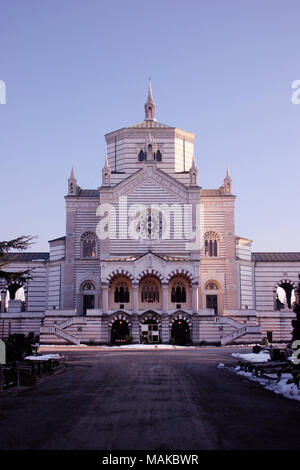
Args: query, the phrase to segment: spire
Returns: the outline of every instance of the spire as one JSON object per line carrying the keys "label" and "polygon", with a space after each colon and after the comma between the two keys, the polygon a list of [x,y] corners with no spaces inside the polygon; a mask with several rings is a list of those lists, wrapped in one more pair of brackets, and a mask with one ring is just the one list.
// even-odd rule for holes
{"label": "spire", "polygon": [[155,116],[155,104],[153,100],[152,92],[151,79],[149,78],[148,90],[148,94],[147,101],[144,106],[145,108],[145,120],[147,120],[156,121]]}
{"label": "spire", "polygon": [[226,170],[226,174],[224,180],[224,184],[223,186],[225,195],[226,194],[231,194],[232,192],[232,179],[229,172],[229,171],[228,167]]}
{"label": "spire", "polygon": [[197,186],[198,184],[198,169],[197,169],[194,156],[193,157],[192,164],[190,170],[189,169],[190,179],[190,186]]}
{"label": "spire", "polygon": [[74,174],[74,169],[72,165],[72,168],[70,176],[68,180],[68,195],[76,195],[77,193],[77,181]]}
{"label": "spire", "polygon": [[151,83],[151,79],[149,76],[148,92],[148,101],[152,101],[153,102],[152,90]]}

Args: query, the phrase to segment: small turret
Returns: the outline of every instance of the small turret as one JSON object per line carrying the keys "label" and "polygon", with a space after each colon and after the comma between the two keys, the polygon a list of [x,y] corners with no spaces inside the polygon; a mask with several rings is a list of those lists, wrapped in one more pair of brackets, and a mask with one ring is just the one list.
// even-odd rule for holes
{"label": "small turret", "polygon": [[198,186],[198,170],[196,166],[195,160],[194,156],[193,158],[192,165],[189,171],[190,177],[190,186]]}
{"label": "small turret", "polygon": [[77,185],[77,181],[74,174],[74,170],[72,166],[71,174],[68,180],[68,195],[74,196],[77,195],[77,191],[78,187]]}
{"label": "small turret", "polygon": [[229,173],[229,169],[227,167],[226,174],[226,175],[224,179],[224,193],[227,194],[232,194],[232,180]]}

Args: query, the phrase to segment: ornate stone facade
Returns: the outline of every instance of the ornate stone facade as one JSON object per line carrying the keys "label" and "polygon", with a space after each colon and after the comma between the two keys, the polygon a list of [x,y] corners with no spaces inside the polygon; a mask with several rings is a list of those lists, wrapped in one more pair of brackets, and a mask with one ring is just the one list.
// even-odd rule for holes
{"label": "ornate stone facade", "polygon": [[[66,197],[66,235],[50,242],[50,254],[43,253],[38,263],[32,258],[26,265],[38,267],[37,275],[26,287],[26,308],[18,312],[15,305],[9,309],[3,292],[1,300],[2,336],[14,331],[33,331],[40,334],[42,343],[79,343],[120,344],[130,338],[135,342],[173,342],[181,344],[244,342],[255,341],[272,332],[274,340],[288,340],[291,331],[293,282],[300,268],[300,256],[287,257],[275,263],[262,257],[257,261],[251,251],[251,241],[235,235],[234,220],[235,197],[232,192],[232,180],[227,169],[223,184],[217,189],[203,189],[198,182],[198,171],[194,157],[194,134],[159,123],[155,119],[155,106],[150,83],[145,108],[145,120],[141,123],[106,134],[107,154],[102,172],[102,184],[98,189],[88,190],[79,188],[73,169],[68,180],[68,193]],[[279,304],[277,290],[282,287],[289,297],[283,307]],[[21,268],[24,264],[20,255],[19,260],[14,260],[9,269]],[[264,276],[272,278],[265,291]]]}

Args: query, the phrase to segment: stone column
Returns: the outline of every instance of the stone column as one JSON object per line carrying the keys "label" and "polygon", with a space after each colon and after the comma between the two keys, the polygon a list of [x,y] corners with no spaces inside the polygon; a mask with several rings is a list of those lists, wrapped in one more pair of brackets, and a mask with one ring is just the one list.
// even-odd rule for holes
{"label": "stone column", "polygon": [[133,314],[138,314],[138,284],[132,284],[132,310]]}
{"label": "stone column", "polygon": [[135,344],[139,344],[140,342],[139,323],[138,315],[137,314],[133,314],[131,318],[132,328],[133,343]]}
{"label": "stone column", "polygon": [[107,314],[108,312],[108,285],[102,284],[102,308],[103,314]]}
{"label": "stone column", "polygon": [[199,345],[200,343],[200,319],[198,315],[197,314],[193,314],[192,319],[192,329],[191,336],[192,344],[195,345]]}
{"label": "stone column", "polygon": [[165,314],[169,313],[168,312],[168,284],[162,284],[162,312]]}
{"label": "stone column", "polygon": [[5,312],[5,304],[6,294],[6,290],[2,289],[4,290],[1,290],[1,313]]}
{"label": "stone column", "polygon": [[198,283],[193,283],[192,288],[192,309],[193,313],[197,313],[198,311]]}

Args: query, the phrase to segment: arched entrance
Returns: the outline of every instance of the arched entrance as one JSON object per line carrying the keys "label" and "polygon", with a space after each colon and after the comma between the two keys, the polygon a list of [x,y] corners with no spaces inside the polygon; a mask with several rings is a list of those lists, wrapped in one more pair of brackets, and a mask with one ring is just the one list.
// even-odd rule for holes
{"label": "arched entrance", "polygon": [[94,309],[95,307],[95,286],[93,282],[89,281],[86,281],[81,285],[80,290],[80,294],[82,301],[82,314],[84,317],[87,313],[87,309]]}
{"label": "arched entrance", "polygon": [[172,326],[171,333],[171,341],[178,345],[183,345],[190,344],[191,340],[190,335],[190,329],[189,325],[187,321],[183,319],[177,319],[179,320],[175,320]]}
{"label": "arched entrance", "polygon": [[204,307],[208,309],[213,309],[215,315],[218,315],[223,312],[223,304],[222,300],[223,296],[223,292],[219,283],[215,280],[210,280],[205,283],[204,287],[203,292],[204,297],[203,302]]}
{"label": "arched entrance", "polygon": [[114,321],[111,328],[111,343],[114,344],[123,344],[127,342],[127,338],[129,335],[129,326],[126,320],[120,319]]}

